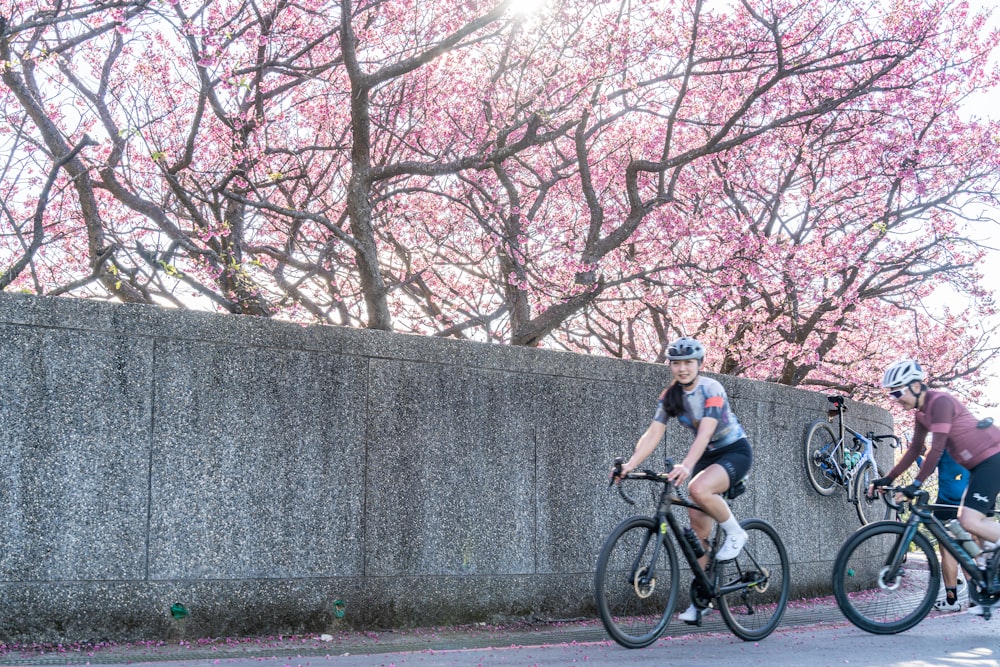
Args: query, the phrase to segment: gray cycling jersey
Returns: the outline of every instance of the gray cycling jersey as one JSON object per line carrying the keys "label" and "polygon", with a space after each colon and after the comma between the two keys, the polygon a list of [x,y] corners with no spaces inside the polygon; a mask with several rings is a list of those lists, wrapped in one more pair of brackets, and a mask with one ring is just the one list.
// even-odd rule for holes
{"label": "gray cycling jersey", "polygon": [[[680,424],[696,433],[702,418],[707,417],[717,419],[716,428],[710,439],[707,451],[720,449],[746,437],[746,433],[731,409],[727,395],[722,385],[717,380],[699,375],[696,386],[690,391],[684,391],[684,412],[677,418]],[[669,420],[664,405],[665,389],[660,396],[654,420],[664,424]]]}

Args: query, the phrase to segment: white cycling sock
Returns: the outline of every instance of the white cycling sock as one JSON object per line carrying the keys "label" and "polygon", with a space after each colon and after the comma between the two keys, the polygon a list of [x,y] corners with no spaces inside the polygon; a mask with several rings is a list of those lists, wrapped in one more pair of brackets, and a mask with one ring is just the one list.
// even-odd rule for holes
{"label": "white cycling sock", "polygon": [[743,530],[735,516],[731,513],[728,519],[720,524],[722,528],[726,533],[728,535],[737,534],[743,532]]}

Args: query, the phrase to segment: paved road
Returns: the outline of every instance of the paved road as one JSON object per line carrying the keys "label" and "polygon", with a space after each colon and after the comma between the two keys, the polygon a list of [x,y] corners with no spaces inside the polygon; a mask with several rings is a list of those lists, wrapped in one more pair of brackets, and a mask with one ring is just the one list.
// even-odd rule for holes
{"label": "paved road", "polygon": [[698,630],[671,623],[667,635],[649,648],[629,651],[607,640],[599,623],[571,623],[538,629],[422,630],[395,633],[342,635],[326,643],[315,637],[277,640],[230,641],[207,644],[114,647],[85,653],[9,654],[0,656],[0,665],[147,665],[158,667],[259,667],[269,665],[284,667],[607,667],[623,665],[656,667],[691,664],[748,665],[828,667],[1000,667],[1000,617],[987,622],[964,613],[946,614],[933,613],[914,629],[900,635],[880,636],[865,633],[846,622],[836,609],[826,603],[788,610],[783,626],[765,640],[755,643],[743,642],[730,634],[716,618]]}
{"label": "paved road", "polygon": [[[483,667],[506,666],[531,667],[608,667],[625,665],[639,667],[710,664],[723,666],[758,665],[773,667],[845,667],[1000,667],[1000,621],[986,622],[962,614],[928,619],[914,630],[895,636],[873,636],[848,625],[782,628],[760,643],[746,643],[730,635],[719,633],[689,635],[661,640],[649,648],[630,651],[605,641],[570,645],[556,645],[451,651],[335,657],[284,664],[318,667]],[[251,667],[247,661],[238,666]]]}

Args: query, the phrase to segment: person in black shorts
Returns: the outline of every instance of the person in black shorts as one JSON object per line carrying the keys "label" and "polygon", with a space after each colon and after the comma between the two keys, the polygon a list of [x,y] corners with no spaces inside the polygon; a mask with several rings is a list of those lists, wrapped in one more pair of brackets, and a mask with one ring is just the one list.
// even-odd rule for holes
{"label": "person in black shorts", "polygon": [[[884,373],[882,386],[889,390],[889,396],[906,409],[914,410],[914,435],[908,449],[886,476],[873,482],[869,490],[890,486],[895,478],[916,461],[923,452],[928,433],[932,436],[929,448],[912,484],[907,487],[906,493],[911,496],[919,489],[924,481],[936,468],[943,453],[947,451],[956,462],[969,471],[968,486],[958,510],[958,518],[962,527],[985,542],[993,543],[993,549],[1000,540],[1000,524],[987,515],[995,505],[1000,488],[1000,430],[989,422],[981,422],[959,401],[945,392],[929,389],[925,381],[926,375],[917,360],[905,359],[891,365]],[[969,608],[970,613],[982,615],[983,609],[977,605]]]}
{"label": "person in black shorts", "polygon": [[[680,424],[694,434],[694,439],[682,461],[676,464],[668,477],[678,487],[687,481],[690,497],[703,509],[689,511],[690,526],[703,542],[707,543],[714,523],[718,522],[727,536],[715,558],[720,561],[731,560],[737,557],[749,538],[721,495],[744,478],[752,465],[753,451],[745,432],[730,408],[728,397],[720,382],[699,374],[706,352],[701,343],[693,338],[683,337],[669,344],[668,356],[673,382],[660,395],[656,412],[649,426],[637,443],[633,455],[621,468],[622,475],[634,469],[653,452],[663,438],[669,418],[676,418]],[[695,623],[711,609],[700,611],[692,605],[678,616],[684,622]]]}
{"label": "person in black shorts", "polygon": [[[969,474],[966,469],[957,464],[946,450],[939,460],[937,468],[938,478],[938,492],[935,504],[949,506],[935,509],[933,514],[945,524],[958,516],[958,508],[967,487]],[[935,602],[935,609],[946,612],[961,611],[961,603],[958,598],[959,577],[957,560],[944,548],[939,545],[942,578],[945,588],[945,598]]]}

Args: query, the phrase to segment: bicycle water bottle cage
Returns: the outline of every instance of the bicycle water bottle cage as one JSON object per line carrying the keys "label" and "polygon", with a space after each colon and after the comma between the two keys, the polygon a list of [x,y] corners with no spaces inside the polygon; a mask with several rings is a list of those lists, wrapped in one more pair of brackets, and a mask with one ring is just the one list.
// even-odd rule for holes
{"label": "bicycle water bottle cage", "polygon": [[743,478],[733,485],[723,494],[726,499],[732,500],[743,494],[747,488],[747,478]]}

